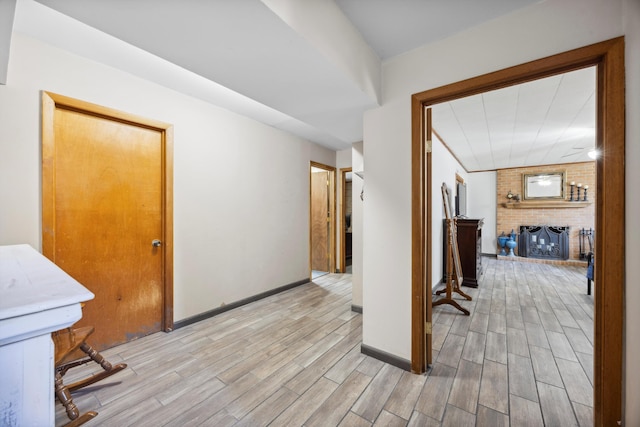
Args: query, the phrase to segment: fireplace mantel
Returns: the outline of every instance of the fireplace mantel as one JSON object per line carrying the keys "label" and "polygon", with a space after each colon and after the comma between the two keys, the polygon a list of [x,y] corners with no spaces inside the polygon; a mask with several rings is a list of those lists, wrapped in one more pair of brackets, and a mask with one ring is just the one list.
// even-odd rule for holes
{"label": "fireplace mantel", "polygon": [[578,201],[556,200],[547,200],[545,201],[532,201],[510,202],[501,203],[501,206],[508,209],[530,209],[553,208],[583,208],[591,205],[593,201]]}

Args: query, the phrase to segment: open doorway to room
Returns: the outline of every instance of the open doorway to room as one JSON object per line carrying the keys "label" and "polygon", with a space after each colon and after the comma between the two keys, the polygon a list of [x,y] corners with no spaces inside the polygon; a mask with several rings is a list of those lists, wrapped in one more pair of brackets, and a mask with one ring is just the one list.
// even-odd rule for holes
{"label": "open doorway to room", "polygon": [[328,273],[335,271],[335,255],[336,251],[335,236],[335,204],[336,199],[335,192],[335,168],[311,161],[310,168],[310,267],[312,280]]}
{"label": "open doorway to room", "polygon": [[340,169],[341,183],[341,202],[340,225],[341,233],[340,257],[341,263],[340,271],[348,274],[352,274],[352,174],[352,168],[345,168]]}
{"label": "open doorway to room", "polygon": [[416,94],[412,98],[412,266],[412,371],[423,373],[431,362],[431,312],[432,266],[429,253],[432,246],[430,191],[436,183],[432,182],[431,119],[424,111],[429,106],[595,65],[597,71],[596,116],[596,149],[602,154],[596,161],[597,182],[595,264],[599,267],[595,270],[594,337],[594,389],[593,420],[595,425],[614,425],[621,417],[622,378],[622,343],[624,276],[624,212],[624,167],[618,167],[624,163],[624,39],[618,38]]}

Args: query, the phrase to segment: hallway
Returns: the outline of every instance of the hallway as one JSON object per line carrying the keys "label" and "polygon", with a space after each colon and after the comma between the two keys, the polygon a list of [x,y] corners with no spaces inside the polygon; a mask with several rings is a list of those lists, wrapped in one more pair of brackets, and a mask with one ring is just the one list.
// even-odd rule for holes
{"label": "hallway", "polygon": [[[351,275],[329,274],[309,283],[169,333],[158,333],[103,352],[112,363],[127,362],[127,370],[74,394],[74,400],[82,412],[96,410],[100,414],[86,426],[162,425],[175,426],[206,425],[340,426],[456,426],[543,425],[552,426],[591,425],[593,298],[587,296],[583,268],[510,262],[484,258],[485,272],[479,289],[468,290],[475,300],[462,303],[472,311],[469,317],[456,313],[452,307],[441,306],[434,309],[434,366],[428,376],[414,375],[361,354],[362,316],[351,311]],[[64,378],[67,383],[96,369],[92,365],[70,371]],[[67,421],[61,405],[56,405],[56,421],[59,426]]]}

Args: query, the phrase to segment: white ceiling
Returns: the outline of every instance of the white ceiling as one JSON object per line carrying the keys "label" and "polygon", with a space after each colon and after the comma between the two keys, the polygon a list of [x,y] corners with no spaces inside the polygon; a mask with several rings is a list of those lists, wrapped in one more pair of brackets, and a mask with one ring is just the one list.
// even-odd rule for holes
{"label": "white ceiling", "polygon": [[[18,0],[14,29],[73,52],[124,70],[303,137],[335,150],[346,149],[362,139],[362,113],[378,105],[382,61],[535,3],[540,0],[351,0],[290,0],[35,0]],[[575,127],[594,128],[587,122],[589,97],[593,98],[593,87],[581,88],[580,83],[592,78],[559,77],[536,88],[505,89],[505,94],[486,94],[475,100],[462,100],[436,107],[434,125],[436,130],[468,170],[488,170],[540,161],[553,163],[579,160],[579,156],[565,156],[569,149],[562,142],[569,139]],[[320,32],[312,33],[314,20],[299,26],[302,9],[322,26]],[[368,68],[370,81],[363,83],[355,73],[349,74],[349,67],[358,70]],[[350,30],[359,36],[343,40],[347,46],[339,46],[330,37],[348,35]],[[350,54],[338,60],[333,54],[343,48]],[[587,145],[585,141],[575,139],[571,148]]]}
{"label": "white ceiling", "polygon": [[587,153],[595,147],[595,129],[596,107],[595,97],[596,77],[595,67],[579,70],[433,106],[433,128],[442,141],[454,154],[467,171],[493,170],[504,168],[590,161]]}
{"label": "white ceiling", "polygon": [[381,59],[385,60],[416,48],[425,44],[437,41],[534,3],[542,0],[371,0],[335,0],[345,14],[373,48]]}

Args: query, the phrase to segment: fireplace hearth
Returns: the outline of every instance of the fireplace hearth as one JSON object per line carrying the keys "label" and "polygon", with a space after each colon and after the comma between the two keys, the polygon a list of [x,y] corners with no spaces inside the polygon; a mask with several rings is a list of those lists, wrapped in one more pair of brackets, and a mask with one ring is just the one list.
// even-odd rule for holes
{"label": "fireplace hearth", "polygon": [[538,225],[536,226],[520,226],[520,232],[518,242],[518,256],[541,259],[566,260],[569,258],[569,226],[556,226]]}

